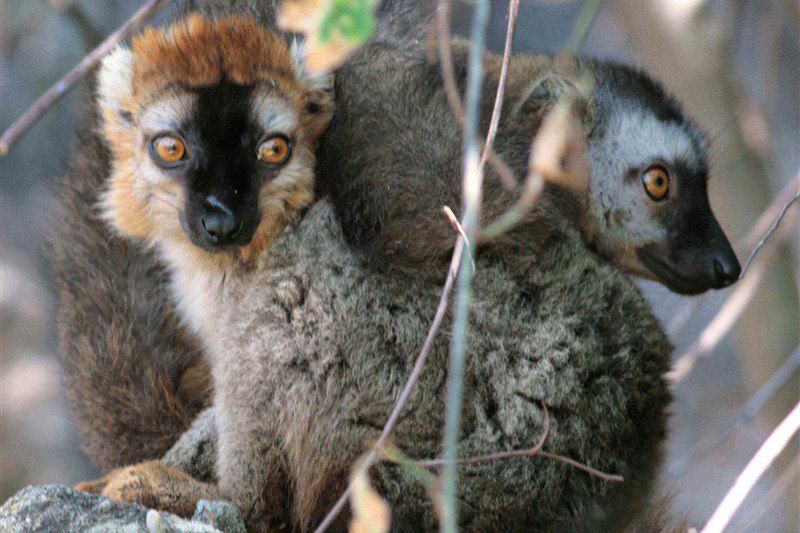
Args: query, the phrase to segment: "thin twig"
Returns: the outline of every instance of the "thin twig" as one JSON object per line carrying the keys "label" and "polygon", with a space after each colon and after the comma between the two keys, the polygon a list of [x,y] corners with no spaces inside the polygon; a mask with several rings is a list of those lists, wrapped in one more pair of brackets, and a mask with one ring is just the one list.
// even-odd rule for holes
{"label": "thin twig", "polygon": [[[459,465],[478,464],[478,463],[505,459],[517,457],[531,457],[538,454],[541,450],[549,434],[551,425],[550,415],[544,403],[542,403],[545,416],[545,420],[543,433],[536,445],[532,448],[521,450],[514,450],[505,452],[501,452],[465,458],[456,459],[454,463]],[[436,459],[418,460],[413,462],[418,466],[428,468],[445,465],[446,460],[441,458]]]}
{"label": "thin twig", "polygon": [[791,201],[792,196],[800,192],[800,172],[794,179],[789,181],[787,184],[767,208],[761,214],[746,236],[741,240],[740,245],[743,249],[747,249],[751,250],[755,247],[762,236],[767,232],[779,215],[784,206]]}
{"label": "thin twig", "polygon": [[14,142],[34,124],[38,121],[42,114],[65,95],[77,82],[88,74],[99,62],[104,56],[120,42],[126,39],[142,24],[148,20],[172,0],[149,0],[118,29],[84,58],[66,75],[48,90],[0,137],[0,156],[5,156]]}
{"label": "thin twig", "polygon": [[769,436],[737,478],[735,482],[704,527],[701,533],[721,533],[730,521],[756,483],[767,469],[786,446],[793,436],[800,428],[800,403],[798,403],[787,416]]}
{"label": "thin twig", "polygon": [[500,75],[493,109],[489,127],[480,163],[482,170],[491,151],[497,132],[503,104],[506,88],[508,71],[510,63],[519,5],[519,0],[510,0],[509,7],[508,22]]}
{"label": "thin twig", "polygon": [[[447,276],[433,320],[430,326],[421,350],[409,376],[394,406],[380,435],[362,463],[363,468],[370,468],[379,457],[377,451],[383,447],[391,435],[408,400],[412,394],[419,379],[420,375],[440,328],[446,313],[449,299],[461,261],[464,244],[463,238],[459,237],[456,243]],[[351,489],[349,485],[345,491],[316,529],[316,533],[321,533],[328,528],[347,502]]]}
{"label": "thin twig", "polygon": [[761,249],[772,236],[778,228],[787,212],[793,203],[797,202],[800,197],[800,190],[798,190],[783,207],[775,220],[769,229],[759,241],[754,248],[745,263],[741,272],[741,276],[745,276],[753,261]]}
{"label": "thin twig", "polygon": [[[760,499],[757,503],[752,506],[753,511],[747,516],[745,522],[740,524],[740,531],[758,531],[757,524],[760,524],[765,513],[773,506],[777,503],[782,501],[787,490],[798,487],[797,479],[800,474],[800,460],[795,459],[792,464],[785,468],[779,477]],[[794,501],[798,501],[795,496]]]}
{"label": "thin twig", "polygon": [[735,430],[751,421],[800,368],[800,346],[798,346],[790,357],[780,366],[766,383],[749,399],[733,418],[718,431],[712,434],[707,435],[695,449],[686,456],[676,461],[669,468],[670,475],[681,475],[695,458],[714,449],[731,435]]}
{"label": "thin twig", "polygon": [[[439,524],[444,533],[455,533],[457,529],[457,469],[455,463],[460,427],[463,385],[467,347],[467,333],[474,271],[469,263],[462,260],[458,274],[458,286],[455,299],[450,352],[447,377],[446,392],[444,439],[443,443],[445,463],[442,474],[441,519]],[[476,0],[470,37],[470,48],[465,101],[465,121],[463,130],[462,165],[463,173],[462,200],[464,207],[462,223],[469,242],[474,242],[479,229],[483,177],[477,140],[479,125],[485,35],[489,13],[489,0]],[[470,254],[466,249],[461,254]]]}
{"label": "thin twig", "polygon": [[445,214],[448,218],[455,231],[459,233],[464,241],[465,249],[470,258],[473,271],[476,270],[476,264],[474,258],[474,252],[471,243],[468,238],[464,228],[450,207],[445,205],[442,209]]}
{"label": "thin twig", "polygon": [[[794,180],[790,181],[773,201],[761,214],[746,236],[741,239],[736,247],[737,250],[753,250],[763,236],[776,221],[785,205],[792,201],[792,196],[800,192],[800,175]],[[667,326],[668,335],[673,338],[680,332],[693,317],[702,303],[707,299],[703,297],[698,297],[687,302],[683,309]],[[744,276],[744,271],[740,274],[740,278]]]}
{"label": "thin twig", "polygon": [[[451,0],[439,0],[436,19],[438,50],[443,85],[448,103],[457,122],[463,129],[465,122],[465,115],[455,77],[455,72],[453,62],[451,22]],[[504,185],[510,190],[515,190],[518,186],[518,181],[513,171],[508,165],[492,148],[485,150],[485,141],[478,137],[478,145],[488,153],[487,159],[497,173]]]}
{"label": "thin twig", "polygon": [[[519,457],[528,457],[539,456],[562,462],[608,482],[623,482],[624,478],[618,475],[608,474],[561,455],[543,451],[542,448],[550,432],[550,416],[546,406],[542,404],[545,414],[545,426],[542,437],[533,448],[488,454],[479,456],[458,459],[454,462],[459,465],[468,465],[491,461],[502,460]],[[441,459],[414,461],[414,465],[427,468],[445,465],[446,461]]]}
{"label": "thin twig", "polygon": [[49,4],[55,9],[62,13],[74,23],[79,31],[87,49],[96,47],[102,40],[102,34],[98,31],[90,17],[86,13],[79,2],[72,0],[49,0]]}
{"label": "thin twig", "polygon": [[585,0],[577,21],[573,29],[569,43],[566,50],[572,55],[576,55],[580,50],[599,12],[605,0]]}
{"label": "thin twig", "polygon": [[623,482],[624,480],[623,476],[614,474],[608,474],[567,457],[549,452],[542,451],[538,454],[543,457],[562,462],[580,470],[584,471],[593,476],[601,479],[607,482]]}

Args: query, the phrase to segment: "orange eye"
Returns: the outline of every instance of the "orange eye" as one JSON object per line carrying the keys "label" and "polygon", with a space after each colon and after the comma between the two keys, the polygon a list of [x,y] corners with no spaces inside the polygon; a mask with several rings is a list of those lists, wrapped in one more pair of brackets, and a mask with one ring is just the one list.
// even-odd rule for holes
{"label": "orange eye", "polygon": [[186,150],[184,142],[176,136],[170,135],[162,135],[155,138],[151,143],[152,152],[155,156],[158,163],[170,165],[174,164],[182,160],[186,154]]}
{"label": "orange eye", "polygon": [[262,142],[258,149],[258,159],[272,166],[280,165],[286,162],[289,158],[291,154],[291,144],[285,137],[279,136],[274,136]]}
{"label": "orange eye", "polygon": [[663,200],[668,196],[669,190],[669,175],[666,169],[661,166],[651,166],[642,175],[642,182],[647,193],[650,198],[655,201],[659,201]]}

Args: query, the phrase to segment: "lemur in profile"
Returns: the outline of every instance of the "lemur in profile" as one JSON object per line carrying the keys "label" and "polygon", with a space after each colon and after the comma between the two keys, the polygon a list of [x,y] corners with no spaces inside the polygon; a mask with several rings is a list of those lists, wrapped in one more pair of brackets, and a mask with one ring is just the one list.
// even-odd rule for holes
{"label": "lemur in profile", "polygon": [[[711,209],[707,193],[709,145],[705,136],[683,112],[677,102],[643,72],[618,64],[588,60],[564,64],[545,56],[515,56],[511,62],[505,106],[495,147],[521,180],[527,174],[531,141],[547,111],[564,96],[577,97],[587,141],[588,192],[574,204],[566,201],[565,216],[575,216],[587,244],[615,265],[636,276],[653,279],[682,294],[696,294],[736,282],[741,268],[732,248]],[[453,246],[451,225],[438,214],[444,204],[457,211],[460,204],[460,133],[443,96],[439,63],[428,59],[423,48],[407,44],[377,42],[360,52],[336,74],[337,110],[319,149],[319,189],[332,198],[349,240],[374,266],[415,267],[449,256]],[[513,205],[520,193],[507,190],[491,170],[484,185],[483,221],[492,221]],[[534,242],[543,207],[489,248],[501,247],[523,258]],[[490,55],[486,60],[487,77],[483,86],[482,129],[487,130],[500,71],[501,57]],[[457,82],[462,89],[466,80],[467,46],[456,46]],[[592,79],[590,95],[580,94],[579,83]],[[340,157],[345,149],[355,157]],[[371,142],[371,150],[357,150]]]}
{"label": "lemur in profile", "polygon": [[[477,475],[474,486],[467,483],[463,489],[467,503],[475,502],[466,516],[477,525],[505,524],[502,517],[512,517],[512,524],[547,526],[565,522],[583,513],[591,516],[594,507],[602,507],[598,493],[623,494],[638,483],[647,484],[657,462],[658,444],[663,437],[665,407],[668,402],[668,393],[661,377],[668,363],[668,344],[636,292],[619,274],[614,274],[583,246],[587,242],[617,264],[641,273],[642,267],[629,259],[647,253],[634,251],[641,242],[673,252],[679,251],[670,232],[671,223],[676,229],[683,224],[687,213],[681,213],[682,202],[665,203],[686,191],[694,191],[695,195],[685,199],[690,209],[702,216],[697,233],[687,232],[699,242],[692,253],[713,251],[703,269],[690,270],[698,262],[687,254],[667,264],[658,273],[662,280],[672,283],[667,274],[681,266],[672,287],[689,292],[730,282],[738,265],[726,253],[727,242],[710,212],[704,186],[690,181],[695,176],[703,177],[704,153],[702,138],[679,113],[675,104],[657,112],[628,94],[656,96],[655,109],[669,101],[648,79],[621,68],[587,62],[579,66],[592,70],[599,83],[589,108],[594,110],[587,121],[594,128],[613,123],[612,115],[624,104],[643,112],[642,123],[650,125],[655,134],[653,144],[644,143],[644,153],[653,146],[672,147],[683,138],[690,140],[684,150],[671,161],[661,161],[659,166],[651,165],[653,153],[640,154],[649,166],[632,176],[628,172],[621,176],[612,172],[612,161],[602,158],[603,151],[621,141],[606,132],[596,137],[594,147],[590,141],[590,164],[593,180],[592,193],[580,225],[584,241],[562,218],[545,216],[548,212],[569,211],[575,204],[554,190],[543,199],[534,225],[527,225],[529,232],[526,237],[523,225],[514,232],[510,241],[528,248],[529,254],[524,262],[509,253],[501,253],[491,245],[478,264],[493,280],[485,288],[477,287],[478,294],[485,290],[485,304],[478,307],[477,317],[488,323],[486,331],[496,339],[522,339],[529,332],[533,356],[489,358],[490,371],[481,366],[481,358],[491,353],[510,354],[514,348],[483,347],[476,340],[473,372],[476,384],[487,383],[484,389],[475,392],[473,418],[467,424],[479,435],[492,435],[487,441],[480,438],[469,452],[496,451],[497,447],[521,445],[531,440],[541,429],[542,416],[530,399],[542,399],[556,412],[555,419],[564,432],[554,444],[563,443],[561,450],[598,466],[619,471],[640,470],[631,476],[639,478],[622,491],[596,486],[597,482],[585,481],[560,467],[534,461],[524,464],[476,467],[476,472],[485,472],[485,476]],[[309,346],[330,349],[339,337],[350,350],[332,355],[333,364],[355,369],[352,376],[331,371],[327,361],[324,365],[326,383],[341,393],[330,397],[343,400],[340,405],[314,395],[315,385],[310,391],[302,387],[315,383],[313,363],[309,382],[301,380],[297,383],[298,405],[287,401],[296,416],[291,427],[298,431],[327,431],[331,442],[342,442],[342,453],[331,457],[329,448],[310,455],[325,472],[328,467],[332,474],[314,480],[303,461],[309,457],[293,448],[293,477],[305,481],[293,505],[294,520],[301,524],[312,523],[343,483],[344,475],[355,452],[364,450],[361,437],[368,438],[380,424],[397,390],[397,383],[378,381],[387,386],[376,391],[367,384],[385,371],[396,377],[402,376],[421,339],[422,328],[433,308],[433,286],[412,277],[407,284],[384,276],[355,259],[342,244],[323,205],[299,229],[289,233],[269,259],[270,268],[258,269],[259,275],[265,277],[264,286],[283,289],[274,291],[275,299],[263,303],[253,296],[253,305],[264,304],[264,314],[249,323],[248,337],[268,339],[261,348],[274,342],[294,345],[296,337],[285,338],[285,330],[266,331],[278,307],[291,317],[306,317],[305,306],[313,307],[308,313],[319,319],[318,309],[307,303],[310,295],[318,295],[323,306],[330,305],[330,335],[305,331],[297,337],[310,336]],[[368,261],[378,258],[378,267],[386,262],[411,263],[418,260],[413,243],[432,237],[435,260],[452,244],[452,233],[444,234],[435,219],[430,219],[430,232],[420,230],[427,208],[444,196],[450,206],[458,206],[458,129],[450,117],[438,80],[438,66],[427,59],[418,47],[377,40],[337,74],[340,107],[332,128],[325,137],[320,155],[322,190],[329,193],[351,243],[368,252]],[[544,72],[551,73],[552,64],[540,58],[515,61],[511,93],[517,100],[515,120],[505,120],[497,144],[499,152],[518,170],[526,167],[528,146],[538,118],[553,96],[548,83],[535,85],[548,90],[525,92]],[[162,434],[176,435],[190,423],[195,406],[186,407],[183,376],[196,367],[193,350],[191,357],[178,355],[166,358],[173,366],[167,383],[152,384],[146,378],[144,385],[155,395],[160,394],[169,405],[179,405],[189,412],[174,416],[180,427],[164,428]],[[421,492],[412,497],[400,473],[388,466],[382,486],[388,494],[407,501],[395,504],[399,524],[416,523],[411,517],[430,520],[430,509],[418,503],[426,499]],[[407,451],[429,456],[437,453],[439,420],[422,405],[408,419],[418,421],[421,435]],[[301,372],[318,354],[290,360],[274,374],[276,391],[296,381],[281,381],[293,372]],[[311,251],[334,251],[329,262],[319,261],[320,272],[327,273],[328,287],[308,278],[315,267],[303,250],[303,241]],[[570,480],[555,494],[547,495],[549,503],[532,513],[530,502],[544,497],[540,483],[559,483],[553,479],[542,477],[551,474],[560,480]],[[314,427],[308,418],[316,414],[322,420],[336,410],[354,415],[353,423],[338,425]],[[243,296],[269,292],[252,283],[228,289],[237,303],[250,302]],[[157,288],[158,267],[153,258],[142,256],[141,265],[152,265],[141,277]],[[653,209],[647,217],[630,206],[645,205],[642,194],[673,208]],[[535,360],[550,370],[558,368],[558,373],[524,377],[532,370],[513,366],[535,364]],[[417,232],[415,241],[393,246],[397,236],[406,234],[390,231],[404,226]],[[502,327],[494,322],[500,301],[514,310]],[[100,383],[104,379],[81,370],[73,370],[76,383]],[[357,79],[368,80],[373,74],[385,76],[368,92],[358,87]],[[495,477],[508,481],[510,485],[495,492],[487,488],[487,479]],[[671,168],[684,157],[694,170],[685,177]],[[239,337],[228,345],[232,351],[246,347],[257,353],[258,348]],[[499,506],[494,496],[519,491],[520,498]],[[387,367],[372,367],[376,362],[368,358],[373,353],[387,353]],[[366,309],[374,321],[367,324],[348,320]],[[499,208],[512,197],[498,193],[486,195]],[[81,319],[73,309],[66,309],[66,337],[75,319]],[[94,347],[76,346],[84,358],[98,357],[99,353]],[[377,280],[366,284],[372,291],[355,291],[353,279],[354,275],[360,285],[364,279]],[[70,302],[79,301],[67,280],[62,289]],[[424,391],[436,391],[440,381],[421,386],[417,394],[427,397]],[[364,294],[374,294],[387,307],[383,313],[375,313],[377,303]],[[609,305],[617,319],[613,327],[597,317],[609,314]],[[441,363],[432,363],[432,379],[443,376],[444,368]],[[532,394],[517,387],[523,378],[532,380],[530,389],[538,392]],[[96,337],[127,352],[130,347],[119,348],[119,341],[107,335]],[[626,229],[641,240],[622,246]],[[380,394],[381,402],[374,402],[357,392],[360,387],[374,396]],[[404,312],[403,305],[385,303],[392,294],[414,312]],[[418,203],[421,198],[411,195],[416,190],[430,196],[430,204]],[[626,406],[623,413],[608,413],[615,403]],[[86,413],[95,408],[91,401],[79,400]],[[131,340],[145,346],[152,341],[143,334],[143,340],[134,336]],[[127,459],[154,458],[158,455],[136,455],[133,451]],[[632,91],[624,87],[618,96],[614,92],[627,82],[634,82]],[[509,421],[521,418],[530,421],[511,428]],[[116,463],[111,450],[103,450],[111,466]],[[586,450],[579,442],[597,444],[597,450]],[[78,205],[87,199],[81,193],[71,199]],[[238,325],[234,322],[227,335],[234,339]],[[159,316],[169,317],[168,308],[157,308]],[[613,455],[595,460],[594,451]],[[116,291],[120,285],[113,284],[99,291]],[[615,396],[607,403],[600,397],[610,392]],[[596,406],[601,406],[606,420],[601,422]],[[330,242],[313,240],[315,235],[327,236]],[[303,297],[298,300],[293,295],[297,285]],[[77,220],[76,225],[97,223],[91,220]],[[291,269],[288,265],[301,270],[283,278]],[[564,333],[562,324],[573,324],[573,328]],[[148,443],[147,453],[157,452],[152,443]],[[572,344],[560,332],[579,340]],[[617,438],[632,440],[619,447]],[[516,468],[529,473],[516,478]],[[338,270],[345,272],[331,279],[330,273]],[[549,337],[560,338],[554,345],[546,341]],[[173,346],[158,347],[173,354]],[[129,427],[148,422],[137,422],[134,416]],[[326,438],[319,437],[316,444],[325,445]],[[406,211],[418,215],[416,219],[405,216]],[[339,309],[335,305],[342,297],[345,302]],[[112,270],[105,274],[113,278],[118,274]],[[443,360],[443,348],[439,347],[439,361]],[[89,196],[96,185],[88,183]],[[365,420],[357,418],[367,408]],[[149,368],[158,369],[157,364],[148,362]],[[355,92],[341,93],[346,86]],[[515,96],[513,87],[523,90]],[[615,190],[621,193],[616,197],[609,193]],[[628,505],[634,500],[622,497]],[[403,201],[414,201],[405,208]],[[398,73],[395,80],[390,79],[392,73]],[[603,148],[601,137],[609,144]],[[358,372],[375,371],[364,376]],[[626,323],[622,332],[618,323]],[[393,481],[395,473],[402,481]],[[346,191],[356,192],[347,198]],[[487,90],[494,86],[488,80]],[[666,127],[676,123],[675,130]],[[258,315],[244,312],[250,318]],[[658,222],[669,217],[672,221]],[[409,83],[403,83],[407,74]],[[328,345],[318,339],[327,339]],[[300,420],[308,421],[304,427]]]}

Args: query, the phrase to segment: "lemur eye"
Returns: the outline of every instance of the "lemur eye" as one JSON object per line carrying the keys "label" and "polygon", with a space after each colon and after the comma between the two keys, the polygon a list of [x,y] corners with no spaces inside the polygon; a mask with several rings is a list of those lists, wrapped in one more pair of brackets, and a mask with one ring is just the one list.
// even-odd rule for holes
{"label": "lemur eye", "polygon": [[645,190],[650,198],[657,202],[663,200],[668,196],[669,190],[669,175],[666,169],[661,166],[650,166],[642,175],[642,180]]}
{"label": "lemur eye", "polygon": [[185,144],[182,139],[173,135],[168,134],[161,135],[152,140],[151,145],[151,151],[157,162],[161,164],[172,165],[176,164],[184,158],[186,154],[186,149]]}
{"label": "lemur eye", "polygon": [[271,166],[276,166],[285,163],[289,158],[291,154],[291,144],[288,139],[280,135],[276,135],[267,139],[260,144],[258,148],[258,159],[266,163]]}

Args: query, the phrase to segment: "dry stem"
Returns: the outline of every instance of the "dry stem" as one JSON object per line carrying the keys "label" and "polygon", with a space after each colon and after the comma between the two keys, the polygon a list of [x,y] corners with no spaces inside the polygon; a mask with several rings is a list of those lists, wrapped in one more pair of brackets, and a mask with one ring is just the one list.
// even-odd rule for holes
{"label": "dry stem", "polygon": [[[421,350],[401,393],[397,400],[377,441],[362,463],[362,468],[370,468],[378,458],[377,450],[381,449],[388,440],[398,421],[402,411],[414,390],[445,315],[453,285],[460,265],[464,243],[463,238],[459,237],[456,243],[455,248],[448,271],[447,276],[434,317]],[[346,504],[352,488],[348,487],[333,507],[315,530],[318,533],[326,530]]]}
{"label": "dry stem", "polygon": [[787,416],[770,435],[737,478],[735,482],[707,523],[701,533],[721,533],[728,524],[750,491],[766,470],[786,446],[800,427],[800,403],[798,403]]}
{"label": "dry stem", "polygon": [[118,29],[109,36],[66,75],[47,91],[9,128],[5,131],[0,139],[0,156],[4,156],[8,153],[10,146],[40,118],[42,114],[65,95],[77,82],[88,74],[110,50],[123,40],[127,38],[142,24],[148,20],[167,4],[171,0],[149,0]]}

